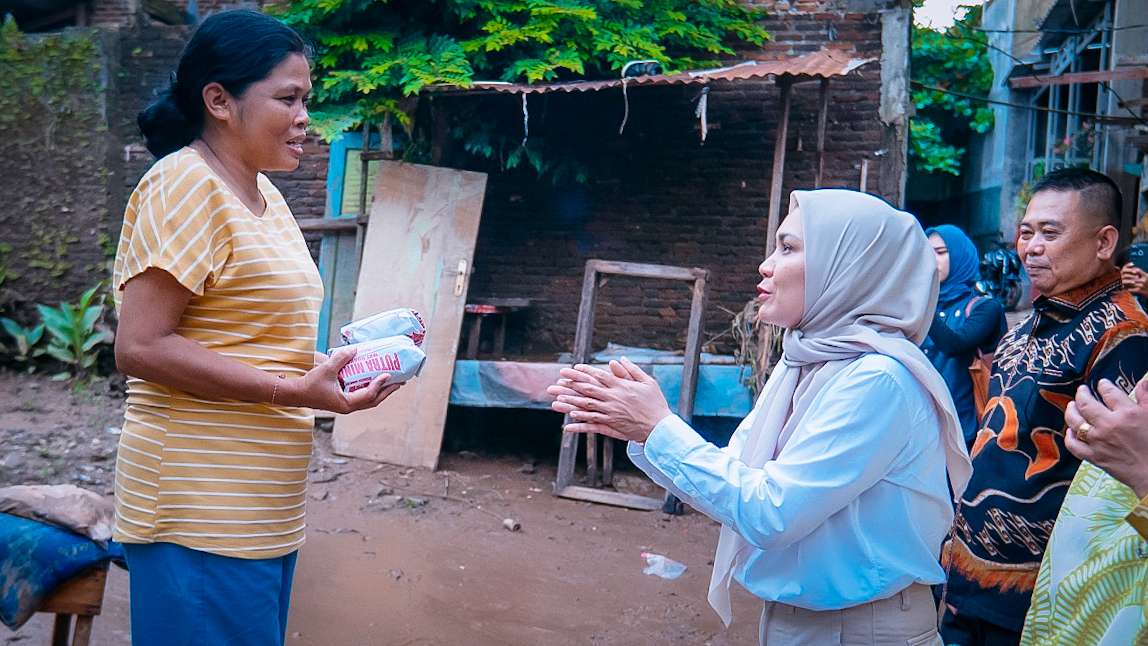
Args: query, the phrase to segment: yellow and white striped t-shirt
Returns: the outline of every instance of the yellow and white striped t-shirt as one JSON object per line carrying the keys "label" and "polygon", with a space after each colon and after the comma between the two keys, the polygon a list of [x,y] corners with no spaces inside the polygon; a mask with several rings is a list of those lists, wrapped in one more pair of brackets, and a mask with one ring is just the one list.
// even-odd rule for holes
{"label": "yellow and white striped t-shirt", "polygon": [[[116,464],[116,540],[129,543],[168,542],[226,556],[246,558],[270,558],[296,551],[304,541],[305,492],[312,444],[313,412],[308,409],[202,398],[158,384],[129,378],[125,418]],[[268,209],[259,217],[246,208],[192,148],[185,148],[159,160],[142,179],[129,199],[113,273],[117,311],[125,282],[152,267],[168,272],[194,294],[180,321],[177,332],[215,352],[270,372],[299,376],[312,367],[323,291],[321,280],[298,227],[281,194],[264,175],[258,181]]]}

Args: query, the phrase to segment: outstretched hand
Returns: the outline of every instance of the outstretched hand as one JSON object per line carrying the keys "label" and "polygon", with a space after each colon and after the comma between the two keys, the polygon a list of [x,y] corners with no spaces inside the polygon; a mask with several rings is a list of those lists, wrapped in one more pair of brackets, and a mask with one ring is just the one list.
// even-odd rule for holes
{"label": "outstretched hand", "polygon": [[597,433],[627,441],[644,442],[658,423],[672,413],[657,382],[632,362],[625,358],[620,361],[610,361],[609,371],[586,365],[579,365],[561,371],[561,379],[546,391],[556,398],[551,407],[555,411],[568,415],[571,421],[564,429],[570,432]]}

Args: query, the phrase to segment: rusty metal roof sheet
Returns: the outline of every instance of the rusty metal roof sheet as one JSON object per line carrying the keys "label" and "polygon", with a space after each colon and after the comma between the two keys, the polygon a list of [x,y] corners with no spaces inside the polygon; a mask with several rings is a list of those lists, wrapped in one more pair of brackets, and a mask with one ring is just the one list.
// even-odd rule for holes
{"label": "rusty metal roof sheet", "polygon": [[448,86],[435,86],[433,90],[449,92],[494,92],[518,94],[561,92],[571,93],[596,91],[626,86],[692,84],[704,84],[714,81],[738,81],[786,76],[801,80],[810,80],[843,76],[877,59],[853,58],[843,52],[824,49],[802,56],[777,60],[757,61],[748,61],[726,67],[669,74],[640,76],[622,79],[541,84],[520,84],[504,82],[484,81],[474,82],[470,87]]}

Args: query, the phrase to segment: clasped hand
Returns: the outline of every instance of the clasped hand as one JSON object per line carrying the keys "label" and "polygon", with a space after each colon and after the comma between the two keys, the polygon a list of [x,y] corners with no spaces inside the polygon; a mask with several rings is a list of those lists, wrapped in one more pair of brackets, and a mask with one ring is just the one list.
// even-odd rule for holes
{"label": "clasped hand", "polygon": [[571,421],[564,429],[569,432],[596,433],[627,441],[644,442],[658,423],[672,413],[657,382],[632,362],[624,358],[620,361],[610,361],[609,371],[583,364],[561,370],[561,378],[546,391],[556,398],[550,407],[557,412],[568,415]]}
{"label": "clasped hand", "polygon": [[[1068,404],[1065,419],[1069,428],[1065,440],[1066,447],[1075,455],[1098,466],[1120,481],[1132,488],[1138,497],[1148,496],[1148,379],[1140,381],[1134,392],[1135,401],[1120,388],[1108,380],[1101,380],[1097,387],[1098,398],[1091,393],[1087,386],[1080,387],[1074,401]],[[1083,440],[1076,432],[1086,423],[1092,428]]]}

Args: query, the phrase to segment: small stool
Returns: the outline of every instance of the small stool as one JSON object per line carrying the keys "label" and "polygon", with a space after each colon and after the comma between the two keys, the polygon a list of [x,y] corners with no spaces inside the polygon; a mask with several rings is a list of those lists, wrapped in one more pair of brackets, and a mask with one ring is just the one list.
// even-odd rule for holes
{"label": "small stool", "polygon": [[76,616],[75,630],[70,642],[71,646],[88,646],[91,638],[93,618],[101,613],[108,567],[104,566],[90,569],[63,583],[47,598],[41,604],[37,611],[56,614],[52,638],[52,646],[68,646],[72,615]]}
{"label": "small stool", "polygon": [[504,352],[508,319],[511,314],[528,309],[531,305],[531,300],[511,298],[503,299],[492,298],[473,303],[468,303],[465,307],[464,313],[471,318],[471,322],[465,355],[469,359],[476,359],[478,355],[483,321],[488,317],[496,317],[498,326],[493,342],[493,354],[501,358]]}

